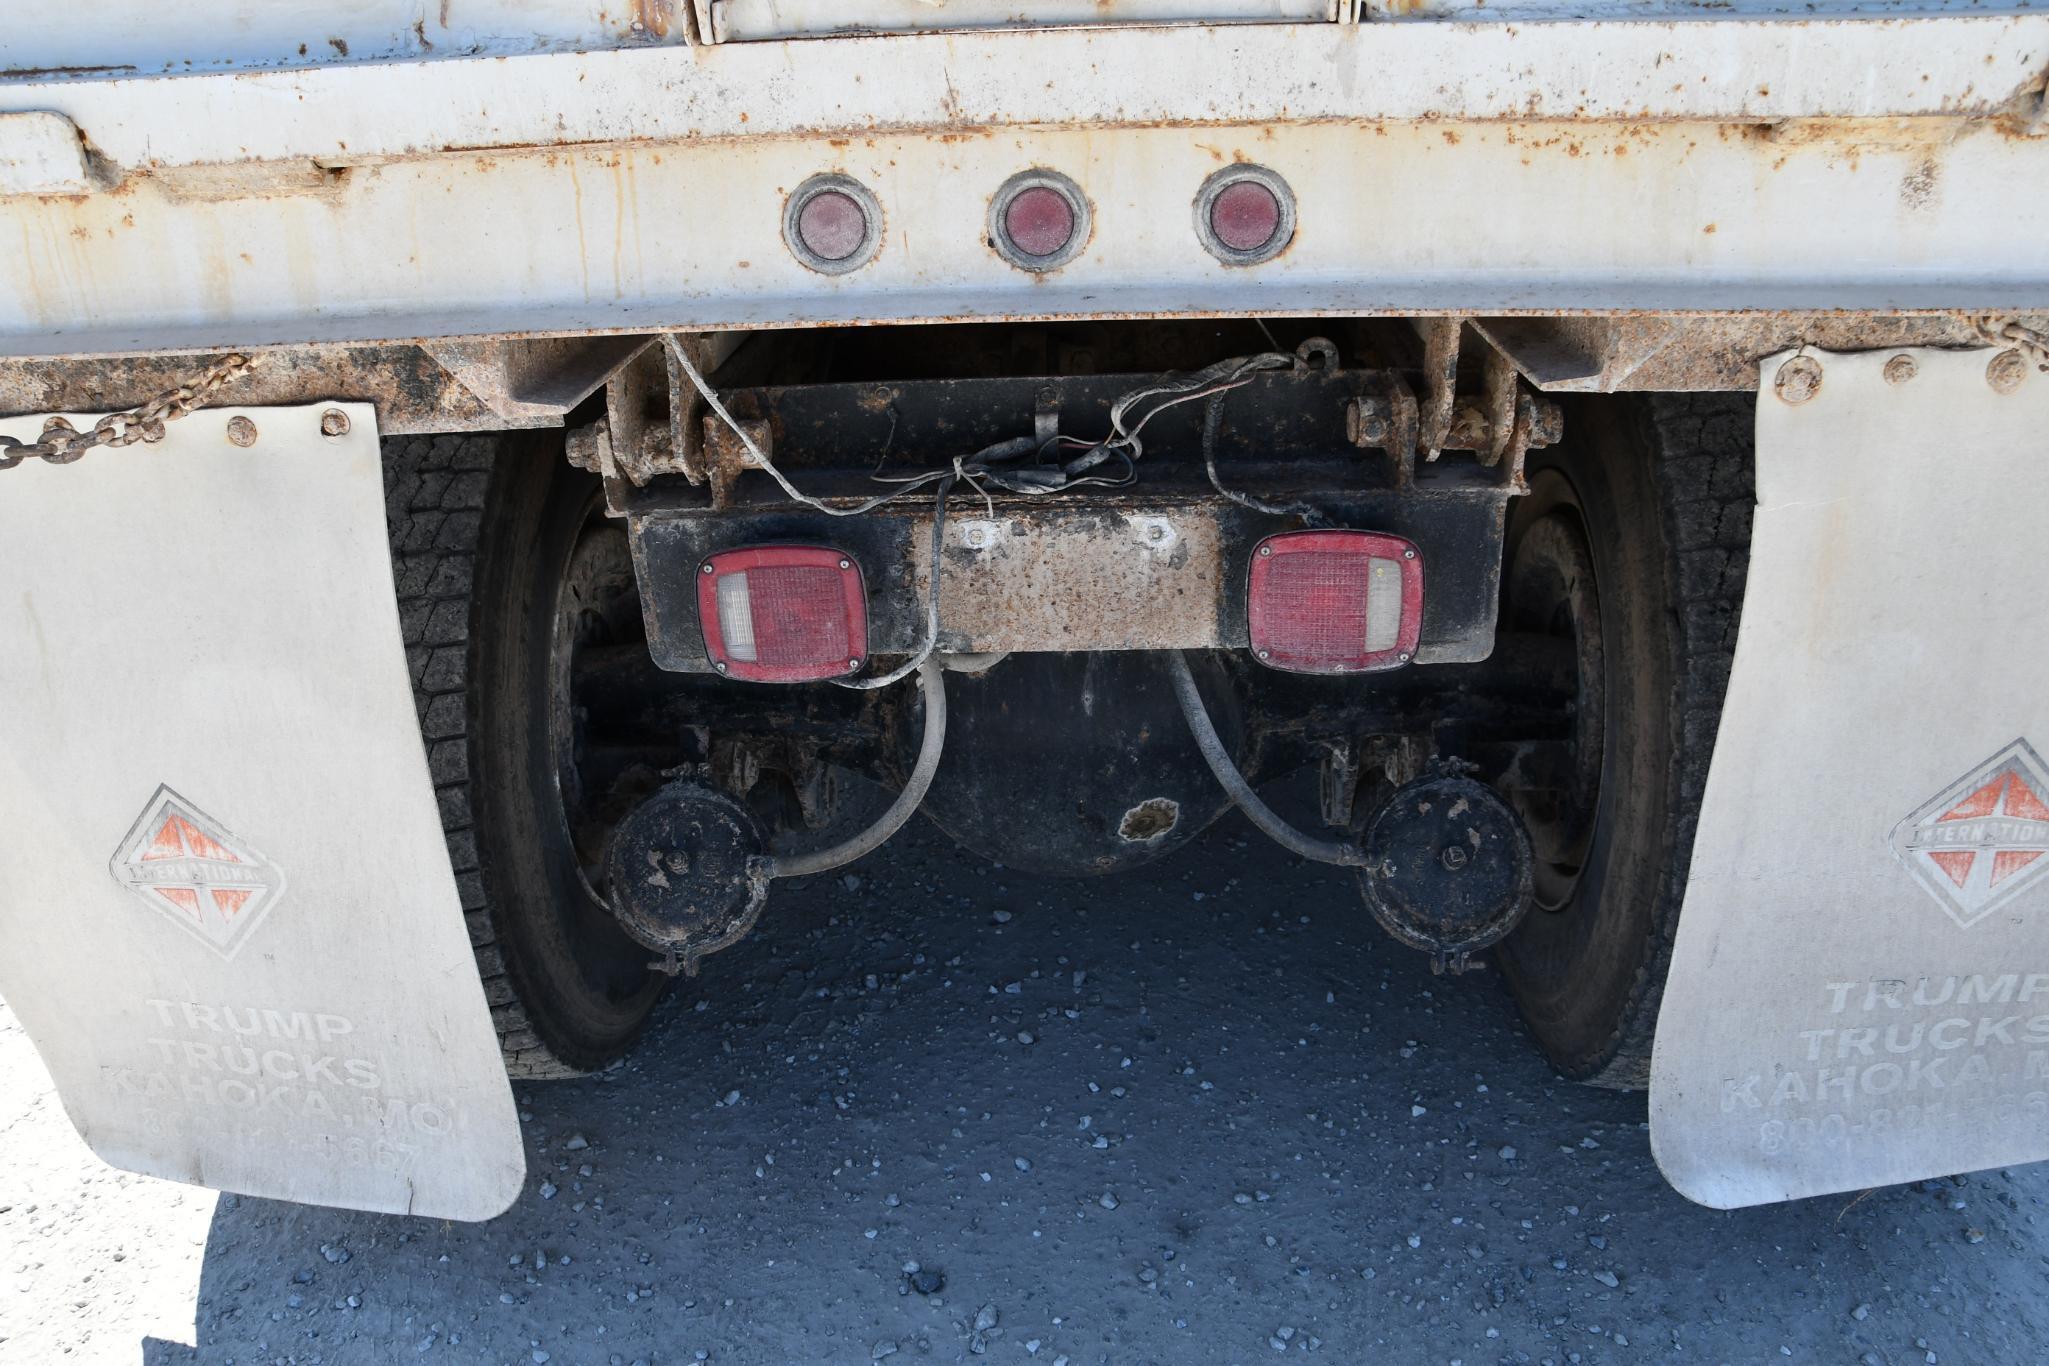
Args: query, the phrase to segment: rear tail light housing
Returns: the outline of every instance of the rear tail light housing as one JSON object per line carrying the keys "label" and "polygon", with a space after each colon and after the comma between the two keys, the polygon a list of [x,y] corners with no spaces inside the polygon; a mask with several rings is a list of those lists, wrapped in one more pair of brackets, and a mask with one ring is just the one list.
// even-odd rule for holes
{"label": "rear tail light housing", "polygon": [[1420,633],[1423,592],[1422,559],[1415,545],[1399,536],[1359,531],[1333,530],[1285,533],[1262,540],[1251,557],[1247,601],[1249,641],[1258,659],[1272,667],[1293,672],[1320,674],[1360,673],[1399,667],[1413,659]]}
{"label": "rear tail light housing", "polygon": [[864,580],[858,563],[842,551],[815,546],[766,546],[724,551],[707,557],[699,567],[697,600],[706,653],[715,671],[735,679],[775,683],[809,682],[847,676],[861,668],[867,653],[867,606]]}

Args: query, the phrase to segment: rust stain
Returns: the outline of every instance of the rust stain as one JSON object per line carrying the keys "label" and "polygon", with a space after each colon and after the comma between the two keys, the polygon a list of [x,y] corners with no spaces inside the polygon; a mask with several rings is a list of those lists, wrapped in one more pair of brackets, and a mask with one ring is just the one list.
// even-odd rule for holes
{"label": "rust stain", "polygon": [[672,7],[668,0],[634,0],[633,8],[635,16],[632,26],[635,31],[651,35],[657,38],[666,38],[670,32]]}
{"label": "rust stain", "polygon": [[1159,840],[1169,833],[1179,824],[1180,805],[1172,799],[1161,797],[1144,801],[1125,812],[1118,827],[1119,837],[1127,842],[1144,843]]}
{"label": "rust stain", "polygon": [[92,65],[58,66],[34,68],[0,68],[0,79],[33,79],[82,75],[91,75],[138,71],[137,67],[130,64],[113,65]]}

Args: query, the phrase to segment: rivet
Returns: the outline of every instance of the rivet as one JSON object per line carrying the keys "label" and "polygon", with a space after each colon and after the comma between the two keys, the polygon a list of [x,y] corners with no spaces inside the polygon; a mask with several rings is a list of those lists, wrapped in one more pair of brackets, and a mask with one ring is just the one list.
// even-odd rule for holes
{"label": "rivet", "polygon": [[1412,560],[1416,558],[1417,552],[1412,548],[1404,550],[1403,555],[1405,559]]}
{"label": "rivet", "polygon": [[2004,350],[1992,358],[1986,369],[1986,381],[1997,393],[2010,394],[2017,390],[2026,377],[2027,363],[2019,348]]}
{"label": "rivet", "polygon": [[711,563],[707,562],[701,565],[701,572],[708,575],[715,573],[714,567]]}
{"label": "rivet", "polygon": [[1398,655],[1398,662],[1405,664],[1411,661],[1412,655],[1405,652]]}
{"label": "rivet", "polygon": [[713,661],[715,670],[722,674],[728,672],[728,665],[723,661],[717,661]]}
{"label": "rivet", "polygon": [[1265,660],[1270,658],[1270,651],[1262,649],[1257,652],[1260,659]]}
{"label": "rivet", "polygon": [[1263,557],[1270,556],[1272,552],[1270,546],[1262,545],[1258,551],[1259,555]]}
{"label": "rivet", "polygon": [[851,568],[850,560],[842,559],[838,563],[838,567],[843,571]]}
{"label": "rivet", "polygon": [[861,661],[858,657],[848,660],[848,666],[850,670],[857,669],[861,666]]}
{"label": "rivet", "polygon": [[1901,352],[1888,359],[1883,368],[1883,377],[1889,384],[1898,385],[1907,383],[1918,375],[1918,365],[1912,356]]}
{"label": "rivet", "polygon": [[227,440],[235,446],[245,448],[252,446],[258,440],[258,432],[254,422],[244,416],[235,416],[228,421],[226,431]]}
{"label": "rivet", "polygon": [[337,438],[347,435],[351,429],[351,421],[346,413],[338,409],[328,409],[323,412],[320,419],[320,429],[323,435],[330,438]]}
{"label": "rivet", "polygon": [[1775,392],[1781,400],[1794,405],[1802,404],[1812,399],[1820,390],[1822,383],[1822,367],[1815,359],[1803,355],[1795,355],[1781,366],[1774,379]]}

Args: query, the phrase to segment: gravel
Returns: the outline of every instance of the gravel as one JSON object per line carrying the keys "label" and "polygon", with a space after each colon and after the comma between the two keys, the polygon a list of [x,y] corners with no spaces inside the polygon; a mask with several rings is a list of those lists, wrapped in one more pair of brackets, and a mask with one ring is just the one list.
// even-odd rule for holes
{"label": "gravel", "polygon": [[455,1225],[231,1197],[108,1171],[72,1135],[16,1022],[0,1005],[0,1362],[147,1362],[789,1363],[870,1360],[1241,1363],[1297,1354],[1330,1361],[1594,1364],[1638,1360],[2000,1363],[2049,1359],[2049,1168],[2023,1168],[1727,1214],[1688,1205],[1655,1172],[1641,1096],[1584,1089],[1557,1079],[1533,1052],[1491,972],[1444,979],[1377,932],[1345,878],[1278,853],[1232,818],[1176,858],[1115,880],[1061,883],[988,866],[919,823],[853,873],[777,888],[759,932],[683,986],[629,1063],[586,1081],[518,1085],[531,1173],[522,1199],[491,1224]]}

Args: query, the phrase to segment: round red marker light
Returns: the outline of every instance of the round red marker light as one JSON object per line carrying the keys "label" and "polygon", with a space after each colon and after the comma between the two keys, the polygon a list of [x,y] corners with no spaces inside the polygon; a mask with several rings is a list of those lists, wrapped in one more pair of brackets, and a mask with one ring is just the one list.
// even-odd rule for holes
{"label": "round red marker light", "polygon": [[1254,266],[1274,259],[1287,249],[1294,237],[1297,223],[1295,197],[1284,179],[1272,170],[1248,163],[1238,163],[1218,169],[1204,181],[1193,201],[1195,231],[1204,248],[1223,265],[1235,267]]}
{"label": "round red marker light", "polygon": [[1273,240],[1281,225],[1282,211],[1278,198],[1267,186],[1254,179],[1242,179],[1229,185],[1214,197],[1209,208],[1210,223],[1217,240],[1232,251],[1248,253],[1258,252]]}
{"label": "round red marker light", "polygon": [[1066,197],[1054,189],[1042,185],[1026,188],[1011,198],[1004,211],[1004,228],[1010,241],[1021,254],[1036,258],[1050,257],[1061,251],[1073,238],[1075,226],[1074,210]]}
{"label": "round red marker light", "polygon": [[1079,185],[1070,178],[1049,168],[1035,168],[1013,175],[999,187],[989,203],[986,226],[988,244],[1011,266],[1034,273],[1056,270],[1072,261],[1086,248],[1090,235],[1090,206]]}
{"label": "round red marker light", "polygon": [[782,228],[785,244],[803,265],[821,274],[838,275],[860,269],[875,257],[882,243],[883,209],[873,192],[853,178],[835,172],[814,175],[796,187],[784,204]]}
{"label": "round red marker light", "polygon": [[846,260],[859,250],[868,234],[867,217],[861,205],[850,195],[837,190],[825,190],[809,196],[798,214],[798,235],[804,247],[822,260],[834,262]]}

